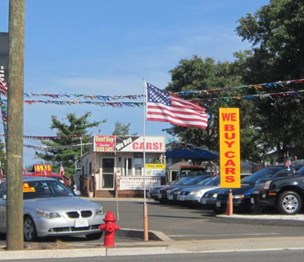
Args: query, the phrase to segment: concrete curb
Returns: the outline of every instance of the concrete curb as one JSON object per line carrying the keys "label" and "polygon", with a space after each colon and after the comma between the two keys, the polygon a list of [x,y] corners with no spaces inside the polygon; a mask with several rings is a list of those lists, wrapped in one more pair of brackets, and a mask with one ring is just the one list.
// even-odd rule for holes
{"label": "concrete curb", "polygon": [[[143,230],[126,228],[123,228],[116,232],[117,236],[132,238],[141,239],[141,240],[144,239],[144,234]],[[148,237],[149,235],[149,240],[160,241],[168,242],[173,241],[173,240],[162,232],[158,231],[149,230]]]}
{"label": "concrete curb", "polygon": [[163,242],[143,242],[135,244],[135,246],[119,246],[111,248],[102,247],[65,249],[43,250],[31,250],[9,251],[0,251],[0,260],[45,259],[53,258],[94,257],[119,256],[138,255],[169,254],[205,253],[234,252],[263,251],[286,250],[304,250],[304,237],[284,237],[282,238],[270,237],[268,238],[246,238],[234,239],[230,241],[226,239],[216,240],[179,241]]}

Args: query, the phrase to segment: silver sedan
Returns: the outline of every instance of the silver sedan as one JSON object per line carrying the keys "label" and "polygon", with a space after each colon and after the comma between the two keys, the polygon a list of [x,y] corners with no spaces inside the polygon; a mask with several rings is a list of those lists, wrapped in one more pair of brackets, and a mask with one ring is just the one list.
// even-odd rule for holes
{"label": "silver sedan", "polygon": [[207,192],[213,189],[218,188],[219,188],[219,185],[220,181],[219,176],[214,176],[216,177],[211,177],[203,181],[202,182],[192,186],[186,187],[182,189],[177,197],[177,200],[182,203],[185,203],[193,205],[200,205],[200,202],[203,195]]}
{"label": "silver sedan", "polygon": [[[104,211],[102,206],[98,204],[77,196],[68,188],[56,179],[44,177],[39,177],[29,176],[23,178],[24,212],[24,237],[25,241],[33,241],[40,237],[72,235],[84,235],[90,239],[97,239],[102,236],[102,232],[99,226],[103,223],[104,215]],[[6,183],[1,183],[0,188],[0,233],[6,233]]]}

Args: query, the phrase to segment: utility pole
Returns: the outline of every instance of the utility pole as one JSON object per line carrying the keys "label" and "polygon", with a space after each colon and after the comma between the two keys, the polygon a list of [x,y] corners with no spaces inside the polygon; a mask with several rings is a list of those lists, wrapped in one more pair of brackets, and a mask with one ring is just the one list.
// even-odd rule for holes
{"label": "utility pole", "polygon": [[8,129],[7,152],[7,237],[7,250],[19,250],[24,249],[23,230],[23,188],[22,184],[23,154],[23,107],[24,85],[24,27],[25,5],[25,0],[10,0],[9,5],[9,52],[8,75]]}

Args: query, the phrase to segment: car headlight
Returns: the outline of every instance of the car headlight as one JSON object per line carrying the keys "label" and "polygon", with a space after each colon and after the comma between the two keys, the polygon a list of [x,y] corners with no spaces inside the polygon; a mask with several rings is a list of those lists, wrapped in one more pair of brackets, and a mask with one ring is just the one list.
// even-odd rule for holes
{"label": "car headlight", "polygon": [[36,213],[40,216],[46,219],[51,219],[61,217],[59,213],[55,212],[53,212],[41,210],[36,209]]}
{"label": "car headlight", "polygon": [[218,193],[214,193],[213,195],[212,193],[212,198],[217,198]]}
{"label": "car headlight", "polygon": [[240,194],[242,195],[233,195],[233,199],[240,199],[244,198],[244,195]]}
{"label": "car headlight", "polygon": [[263,186],[263,189],[266,190],[268,190],[270,188],[271,180],[268,181],[267,180]]}
{"label": "car headlight", "polygon": [[198,197],[203,195],[199,192],[201,191],[191,191],[189,195],[193,195]]}
{"label": "car headlight", "polygon": [[95,213],[95,215],[103,215],[104,211],[103,212],[103,207],[101,207],[97,209]]}

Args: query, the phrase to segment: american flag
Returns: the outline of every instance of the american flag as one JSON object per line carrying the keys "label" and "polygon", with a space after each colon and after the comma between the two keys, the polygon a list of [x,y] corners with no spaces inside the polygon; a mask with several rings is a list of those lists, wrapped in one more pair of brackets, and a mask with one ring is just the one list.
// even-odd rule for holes
{"label": "american flag", "polygon": [[199,106],[189,101],[185,100],[161,90],[154,86],[146,82],[147,88],[147,111],[146,109],[147,115],[146,117],[148,121],[168,122],[175,125],[180,126],[191,127],[206,128],[208,124],[208,116],[205,111],[205,108]]}
{"label": "american flag", "polygon": [[0,94],[8,95],[7,94],[7,86],[5,82],[1,79],[0,80]]}

